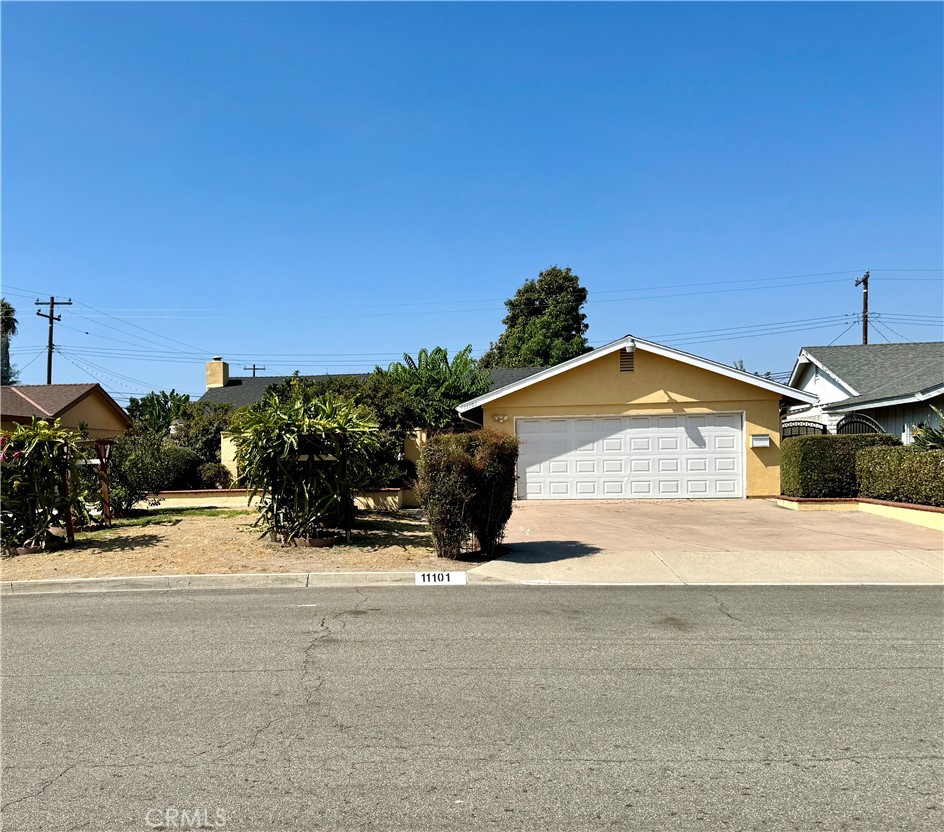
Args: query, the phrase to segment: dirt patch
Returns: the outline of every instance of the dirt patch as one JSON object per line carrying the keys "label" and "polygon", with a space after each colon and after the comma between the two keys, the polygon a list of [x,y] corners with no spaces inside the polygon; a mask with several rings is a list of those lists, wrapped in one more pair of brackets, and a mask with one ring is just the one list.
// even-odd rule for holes
{"label": "dirt patch", "polygon": [[106,577],[128,575],[213,574],[261,572],[409,571],[468,569],[471,564],[436,557],[425,522],[410,515],[367,514],[359,516],[351,543],[328,548],[288,548],[258,539],[260,531],[252,526],[256,513],[243,511],[217,512],[215,517],[183,513],[175,514],[162,513],[132,521],[121,521],[112,529],[77,534],[75,547],[51,552],[4,558],[0,567],[2,580],[19,580]]}

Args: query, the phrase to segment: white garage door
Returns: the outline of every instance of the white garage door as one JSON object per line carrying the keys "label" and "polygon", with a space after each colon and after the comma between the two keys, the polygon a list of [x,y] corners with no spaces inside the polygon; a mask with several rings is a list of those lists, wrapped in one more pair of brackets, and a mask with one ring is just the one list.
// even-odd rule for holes
{"label": "white garage door", "polygon": [[519,499],[716,498],[743,497],[743,431],[741,414],[713,414],[707,415],[609,417],[544,419],[517,419],[516,430],[521,441],[518,492]]}

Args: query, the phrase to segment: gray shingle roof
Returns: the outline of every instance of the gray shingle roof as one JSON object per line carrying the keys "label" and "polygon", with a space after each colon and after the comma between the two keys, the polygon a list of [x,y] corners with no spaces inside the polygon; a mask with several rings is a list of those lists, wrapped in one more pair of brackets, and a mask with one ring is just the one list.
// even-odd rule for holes
{"label": "gray shingle roof", "polygon": [[844,407],[856,403],[909,396],[944,384],[944,342],[920,342],[882,344],[805,347],[803,350],[837,377],[857,391],[859,395],[833,404]]}
{"label": "gray shingle roof", "polygon": [[[226,403],[238,407],[249,405],[259,400],[270,385],[282,383],[292,376],[260,377],[231,377],[225,387],[208,389],[198,401],[212,403]],[[492,382],[492,390],[515,382],[539,371],[542,368],[496,368],[488,371]],[[363,380],[368,378],[370,374],[324,374],[302,377],[311,380],[334,378],[341,378]]]}

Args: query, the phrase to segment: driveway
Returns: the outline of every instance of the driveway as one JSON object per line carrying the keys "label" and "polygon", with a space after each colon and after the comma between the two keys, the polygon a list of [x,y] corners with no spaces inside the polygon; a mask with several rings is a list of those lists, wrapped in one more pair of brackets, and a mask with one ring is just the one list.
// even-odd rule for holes
{"label": "driveway", "polygon": [[509,555],[472,570],[483,577],[557,583],[941,583],[944,572],[944,537],[939,531],[858,512],[795,512],[764,500],[702,501],[538,501],[517,503],[506,533]]}

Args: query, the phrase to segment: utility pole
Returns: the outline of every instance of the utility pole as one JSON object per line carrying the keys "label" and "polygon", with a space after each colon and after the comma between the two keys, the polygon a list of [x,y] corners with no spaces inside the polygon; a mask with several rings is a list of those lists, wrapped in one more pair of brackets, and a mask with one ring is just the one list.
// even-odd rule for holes
{"label": "utility pole", "polygon": [[264,366],[258,367],[254,364],[250,367],[244,366],[243,370],[251,370],[255,379],[257,370],[264,370],[267,368]]}
{"label": "utility pole", "polygon": [[867,269],[863,276],[856,280],[855,286],[863,285],[863,300],[862,323],[862,345],[868,345],[868,298],[869,272]]}
{"label": "utility pole", "polygon": [[72,305],[71,297],[68,301],[56,301],[55,296],[50,296],[49,301],[42,301],[36,300],[34,305],[49,306],[49,314],[37,310],[36,315],[49,319],[48,336],[47,359],[47,376],[46,385],[52,385],[52,367],[54,344],[54,321],[61,321],[61,316],[55,315],[55,308],[57,304],[61,306]]}

